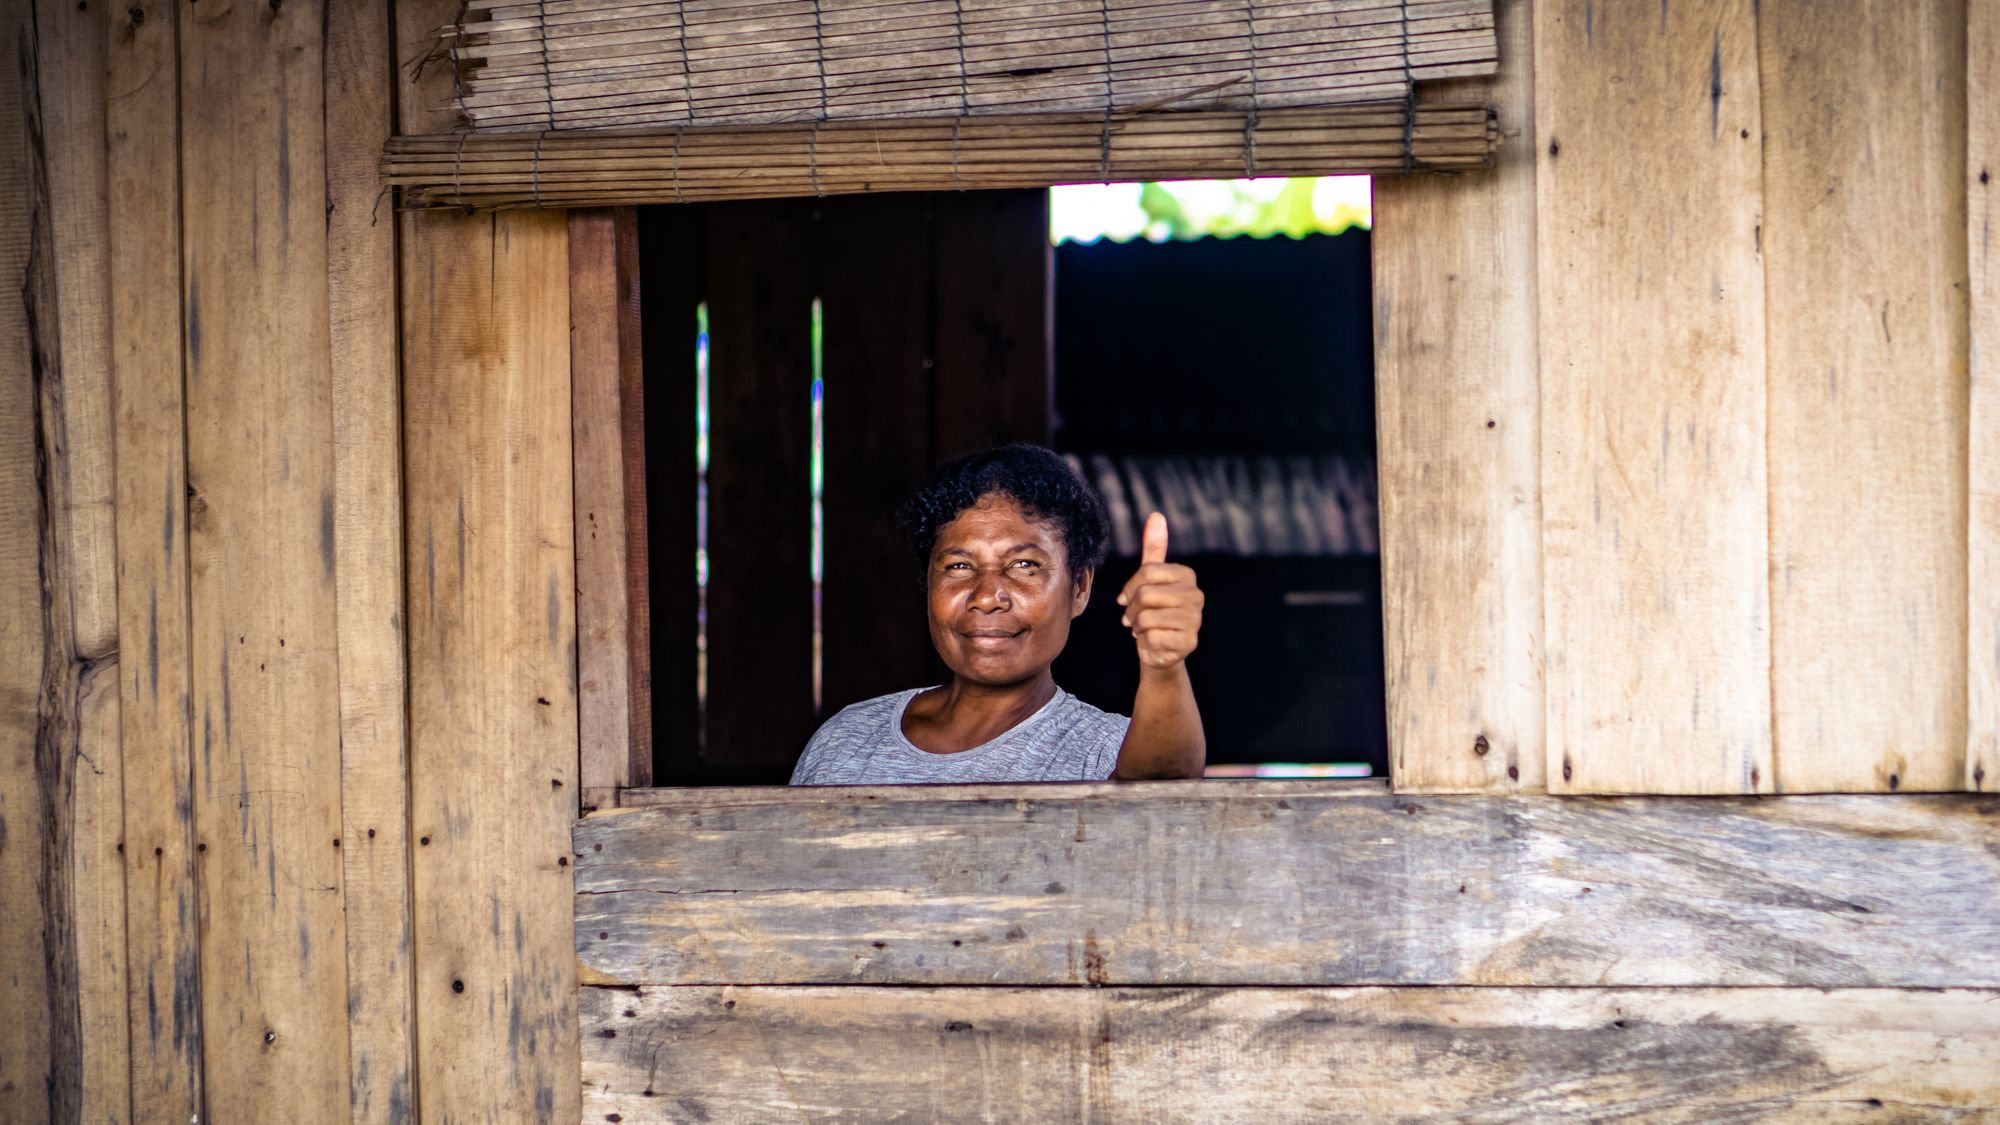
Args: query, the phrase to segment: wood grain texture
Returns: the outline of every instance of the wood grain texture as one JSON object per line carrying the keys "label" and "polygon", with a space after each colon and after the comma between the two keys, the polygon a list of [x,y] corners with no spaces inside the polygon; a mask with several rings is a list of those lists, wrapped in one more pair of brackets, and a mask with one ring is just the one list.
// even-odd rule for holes
{"label": "wood grain texture", "polygon": [[73,4],[35,4],[40,119],[53,254],[53,283],[62,356],[63,404],[58,460],[51,468],[70,567],[70,599],[75,652],[82,659],[100,659],[116,650],[117,630],[114,493],[106,216],[104,27],[101,15]]}
{"label": "wood grain texture", "polygon": [[1535,62],[1548,760],[1551,792],[1746,793],[1772,790],[1766,514],[1764,287],[1758,243],[1762,193],[1756,32],[1750,0],[1709,0],[1654,10],[1586,3],[1539,6],[1535,14]]}
{"label": "wood grain texture", "polygon": [[1970,337],[1969,467],[1968,746],[1964,784],[1970,790],[1990,792],[2000,787],[2000,2],[1975,0],[1968,5],[1967,103],[1969,112],[1967,168]]}
{"label": "wood grain texture", "polygon": [[1771,654],[1777,788],[1782,791],[1956,790],[1964,781],[1967,420],[1964,3],[1884,0],[1851,7],[1840,22],[1801,0],[1765,0],[1758,14],[1764,130],[1764,245],[1768,331]]}
{"label": "wood grain texture", "polygon": [[[50,973],[50,955],[60,949],[60,935],[50,933],[43,895],[45,852],[56,827],[44,806],[40,752],[48,620],[43,594],[43,537],[55,527],[45,523],[40,457],[36,317],[22,283],[30,272],[37,219],[30,131],[33,69],[12,66],[0,71],[0,275],[13,283],[0,297],[0,827],[0,986],[7,990],[12,1017],[0,1021],[0,1119],[29,1122],[53,1120],[54,1013],[64,999]],[[24,4],[0,10],[0,45],[13,53],[33,52],[33,29]]]}
{"label": "wood grain texture", "polygon": [[629,673],[628,700],[630,728],[626,775],[633,786],[653,785],[653,761],[651,545],[648,530],[646,423],[646,370],[643,347],[645,333],[641,295],[638,209],[629,207],[614,210],[617,270],[615,299],[619,354],[621,457],[624,493],[627,599],[626,640]]}
{"label": "wood grain texture", "polygon": [[1374,262],[1378,455],[1391,773],[1398,790],[1413,792],[1537,792],[1544,788],[1546,752],[1543,730],[1540,431],[1535,270],[1535,156],[1532,18],[1528,2],[1495,6],[1502,67],[1489,92],[1503,129],[1494,172],[1460,177],[1380,177],[1374,182]]}
{"label": "wood grain texture", "polygon": [[403,610],[402,436],[398,356],[395,215],[382,194],[375,160],[390,131],[394,73],[386,2],[330,4],[325,33],[327,296],[330,352],[334,488],[332,515],[340,690],[341,859],[346,930],[349,1119],[358,1122],[402,1122],[414,1115],[414,1029],[408,815],[407,680]]}
{"label": "wood grain texture", "polygon": [[941,461],[1008,441],[1049,443],[1053,424],[1053,251],[1049,242],[1048,196],[1045,190],[932,194],[935,249],[934,346],[934,460]]}
{"label": "wood grain texture", "polygon": [[1554,1120],[1738,1121],[1975,1120],[2000,1111],[2000,995],[1990,991],[1511,989],[949,989],[773,987],[586,991],[584,1084],[586,1121],[754,1120],[1345,1121],[1524,1122]]}
{"label": "wood grain texture", "polygon": [[934,654],[926,623],[922,575],[895,522],[896,505],[928,475],[935,457],[932,447],[933,363],[931,344],[932,293],[930,197],[891,194],[822,201],[824,219],[818,285],[825,306],[825,433],[824,714],[888,692],[932,683]]}
{"label": "wood grain texture", "polygon": [[1842,797],[1715,801],[1389,796],[1374,788],[1188,782],[1177,785],[979,787],[967,792],[707,790],[667,805],[589,817],[577,824],[577,948],[590,984],[829,983],[1000,984],[1316,984],[1990,986],[2000,982],[1990,951],[2000,940],[2000,809],[1967,797]]}
{"label": "wood grain texture", "polygon": [[813,594],[810,567],[811,314],[816,200],[715,204],[706,213],[710,348],[709,579],[705,764],[733,768],[741,780],[784,781],[817,723],[812,686]]}
{"label": "wood grain texture", "polygon": [[80,1052],[79,1121],[116,1125],[131,1121],[130,1048],[127,1002],[129,983],[126,937],[126,891],[122,845],[123,772],[121,767],[119,674],[116,660],[101,660],[84,669],[78,687],[77,759],[72,790],[70,873],[77,966],[77,1003]]}
{"label": "wood grain texture", "polygon": [[348,1032],[326,1013],[344,1012],[348,997],[342,887],[340,722],[322,47],[322,6],[296,1],[275,10],[237,7],[188,19],[180,30],[181,156],[185,169],[233,168],[235,175],[205,176],[183,199],[183,268],[195,768],[195,801],[202,937],[200,952],[207,1114],[220,1121],[259,1117],[301,1122],[342,1118],[349,1087]]}
{"label": "wood grain texture", "polygon": [[571,415],[575,455],[576,597],[582,804],[595,808],[617,807],[616,790],[633,785],[631,762],[632,730],[628,528],[626,504],[617,224],[611,209],[587,209],[568,212],[569,244]]}
{"label": "wood grain texture", "polygon": [[578,773],[567,325],[567,230],[560,213],[480,216],[408,215],[403,232],[405,418],[408,471],[412,829],[417,838],[413,882],[420,1117],[483,1120],[530,1112],[542,1120],[575,1120],[575,964],[568,945],[572,916],[556,904],[570,886],[564,835],[574,814]]}
{"label": "wood grain texture", "polygon": [[194,864],[187,490],[181,313],[177,6],[162,0],[99,8],[105,31],[110,326],[116,456],[119,644],[122,691],[120,718],[126,794],[124,824],[133,1119],[187,1121],[202,1110],[202,1038]]}
{"label": "wood grain texture", "polygon": [[[572,891],[566,844],[578,787],[567,230],[560,213],[499,215],[405,215],[400,239],[411,718],[410,735],[418,1119],[577,1121],[577,982],[571,910],[557,903]],[[455,0],[399,0],[395,8],[400,130],[448,127],[449,68],[418,65],[433,33],[457,12]]]}

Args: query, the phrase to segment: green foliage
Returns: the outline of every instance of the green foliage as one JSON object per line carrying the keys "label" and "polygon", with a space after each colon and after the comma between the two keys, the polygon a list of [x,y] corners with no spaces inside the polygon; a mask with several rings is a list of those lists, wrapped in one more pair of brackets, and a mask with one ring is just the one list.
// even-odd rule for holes
{"label": "green foliage", "polygon": [[1316,233],[1336,234],[1353,226],[1367,227],[1370,219],[1365,209],[1343,201],[1315,207],[1315,194],[1319,181],[1307,177],[1286,180],[1276,193],[1254,192],[1241,182],[1229,184],[1225,194],[1205,190],[1200,200],[1178,194],[1166,184],[1148,183],[1142,186],[1139,202],[1146,219],[1146,237],[1188,240],[1206,237],[1228,238],[1245,235],[1260,239],[1280,234],[1295,238]]}

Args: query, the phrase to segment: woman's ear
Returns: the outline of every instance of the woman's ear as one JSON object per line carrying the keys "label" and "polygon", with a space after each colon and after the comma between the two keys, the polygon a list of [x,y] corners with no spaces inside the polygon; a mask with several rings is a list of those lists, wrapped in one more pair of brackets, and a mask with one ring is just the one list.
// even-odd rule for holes
{"label": "woman's ear", "polygon": [[1081,571],[1073,587],[1072,606],[1070,616],[1072,620],[1081,615],[1089,603],[1094,577],[1094,570],[1086,569]]}

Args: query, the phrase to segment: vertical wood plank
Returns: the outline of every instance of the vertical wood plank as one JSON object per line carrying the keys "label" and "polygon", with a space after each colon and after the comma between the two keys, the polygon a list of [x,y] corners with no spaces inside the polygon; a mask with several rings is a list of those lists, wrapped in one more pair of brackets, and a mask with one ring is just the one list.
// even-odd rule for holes
{"label": "vertical wood plank", "polygon": [[126,794],[124,823],[132,1109],[135,1120],[187,1121],[202,1112],[202,1035],[198,967],[191,752],[186,464],[181,312],[177,6],[160,0],[101,7],[106,39],[107,220],[116,485],[119,641],[121,690],[120,723]]}
{"label": "vertical wood plank", "polygon": [[[559,212],[484,215],[412,214],[402,220],[401,263],[409,595],[410,734],[418,1116],[423,1120],[577,1120],[580,1115],[577,994],[568,840],[578,781],[566,223]],[[402,0],[396,5],[400,128],[407,133],[450,128],[448,68],[414,66],[458,8],[454,0]]]}
{"label": "vertical wood plank", "polygon": [[649,621],[658,628],[648,635],[650,735],[657,735],[650,764],[661,784],[698,765],[699,717],[697,702],[696,467],[695,442],[697,309],[705,288],[700,209],[689,206],[657,206],[638,209],[638,249],[646,271],[640,291],[643,375],[648,388],[644,414],[645,476],[641,491],[645,497],[648,603]]}
{"label": "vertical wood plank", "polygon": [[77,995],[81,1072],[79,1121],[111,1125],[131,1121],[130,1047],[127,1005],[126,889],[122,856],[123,773],[120,752],[120,702],[118,665],[115,659],[96,662],[83,671],[78,694],[78,763],[74,774],[70,881],[77,953]]}
{"label": "vertical wood plank", "polygon": [[1538,367],[1535,269],[1535,156],[1532,15],[1526,0],[1495,5],[1502,66],[1490,89],[1504,136],[1490,175],[1381,177],[1374,181],[1375,341],[1383,576],[1391,771],[1399,792],[1510,792],[1542,790],[1545,782]]}
{"label": "vertical wood plank", "polygon": [[935,460],[940,460],[1012,440],[1046,444],[1051,439],[1053,402],[1052,325],[1053,261],[1045,190],[937,194],[932,195],[935,232]]}
{"label": "vertical wood plank", "polygon": [[1763,237],[1768,330],[1771,653],[1777,787],[1781,792],[1947,790],[1963,785],[1965,733],[1966,385],[1965,4],[1872,0],[1829,22],[1823,8],[1797,0],[1764,0],[1759,9],[1765,185]]}
{"label": "vertical wood plank", "polygon": [[626,779],[634,787],[653,784],[652,646],[650,548],[648,528],[644,338],[637,208],[626,207],[613,210],[617,261],[616,321],[619,347],[620,442],[624,492],[627,600],[626,645],[629,674],[629,737]]}
{"label": "vertical wood plank", "polygon": [[1548,785],[1552,792],[1765,793],[1772,789],[1766,514],[1764,290],[1760,251],[1761,172],[1756,30],[1749,0],[1718,0],[1642,9],[1570,1],[1536,9],[1535,66],[1547,689]]}
{"label": "vertical wood plank", "polygon": [[409,877],[407,713],[404,605],[400,388],[397,349],[395,214],[380,188],[376,161],[390,131],[394,81],[388,4],[373,0],[328,7],[325,78],[328,293],[334,485],[333,527],[340,691],[341,851],[346,919],[350,1119],[359,1122],[407,1122],[414,1115],[413,1014]]}
{"label": "vertical wood plank", "polygon": [[[0,827],[0,984],[9,995],[10,1018],[0,1019],[0,1119],[24,1122],[51,1121],[55,1011],[64,1000],[48,969],[60,937],[48,932],[42,888],[47,837],[55,828],[45,809],[38,757],[48,621],[42,596],[44,515],[40,482],[35,324],[25,291],[14,287],[29,274],[35,221],[29,122],[33,71],[18,65],[0,73],[0,272],[12,291],[0,293]],[[33,47],[32,27],[26,5],[0,10],[0,46],[20,58]]]}
{"label": "vertical wood plank", "polygon": [[232,176],[207,175],[183,200],[183,263],[193,687],[197,733],[195,816],[201,887],[201,968],[207,1114],[216,1119],[330,1120],[340,1116],[348,1094],[347,1028],[326,1013],[344,1012],[348,1000],[342,890],[340,732],[322,41],[322,6],[296,1],[278,8],[233,7],[188,20],[181,33],[182,161],[186,169],[234,169]]}
{"label": "vertical wood plank", "polygon": [[576,540],[576,616],[578,637],[579,719],[582,804],[595,808],[616,808],[616,789],[631,785],[632,735],[628,526],[625,489],[625,467],[617,225],[611,209],[581,209],[569,212],[570,357]]}
{"label": "vertical wood plank", "polygon": [[558,904],[569,888],[567,830],[576,808],[577,744],[568,384],[566,227],[559,212],[480,216],[411,215],[404,230],[405,374],[410,570],[412,829],[417,838],[413,878],[420,1117],[485,1120],[532,1112],[537,1120],[575,1120],[578,1094],[572,911]]}
{"label": "vertical wood plank", "polygon": [[1968,746],[1964,785],[1971,790],[1988,792],[2000,786],[2000,1],[1972,0],[1968,7],[1967,105],[1969,110],[1967,176],[1970,315],[1969,491]]}
{"label": "vertical wood plank", "polygon": [[819,285],[824,311],[825,436],[823,623],[824,713],[885,693],[931,682],[933,651],[926,624],[920,574],[895,523],[895,505],[925,478],[932,466],[930,320],[932,310],[931,243],[927,214],[930,197],[891,194],[823,201],[824,240]]}
{"label": "vertical wood plank", "polygon": [[102,17],[84,5],[49,3],[35,5],[39,100],[54,256],[54,281],[62,359],[63,398],[61,458],[56,470],[67,556],[71,561],[71,600],[76,654],[83,659],[101,658],[116,650],[117,632],[112,426],[108,320],[105,149],[105,67]]}
{"label": "vertical wood plank", "polygon": [[706,215],[710,354],[709,570],[707,633],[706,764],[740,771],[738,780],[783,781],[815,726],[812,690],[812,611],[809,478],[812,274],[817,200],[713,204]]}

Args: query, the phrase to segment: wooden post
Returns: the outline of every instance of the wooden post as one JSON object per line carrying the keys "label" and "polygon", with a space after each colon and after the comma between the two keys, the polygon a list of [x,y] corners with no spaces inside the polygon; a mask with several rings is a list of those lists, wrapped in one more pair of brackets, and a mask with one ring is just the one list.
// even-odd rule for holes
{"label": "wooden post", "polygon": [[1970,299],[1969,506],[1970,549],[1967,658],[1969,695],[1968,749],[1963,785],[1978,792],[2000,790],[2000,3],[1978,0],[1969,5],[1967,93],[1969,142],[1967,170]]}
{"label": "wooden post", "polygon": [[1756,29],[1750,0],[1732,0],[1715,8],[1638,9],[1573,2],[1539,5],[1535,12],[1536,174],[1549,789],[1553,792],[1747,793],[1773,790],[1766,513],[1765,326],[1761,231],[1762,169]]}
{"label": "wooden post", "polygon": [[[1397,789],[1415,792],[1537,792],[1545,785],[1542,623],[1540,424],[1535,271],[1535,152],[1532,12],[1526,0],[1496,5],[1502,69],[1490,88],[1504,138],[1490,175],[1381,177],[1374,181],[1374,254],[1376,366],[1383,599],[1391,770]],[[1466,96],[1447,88],[1425,96]]]}

